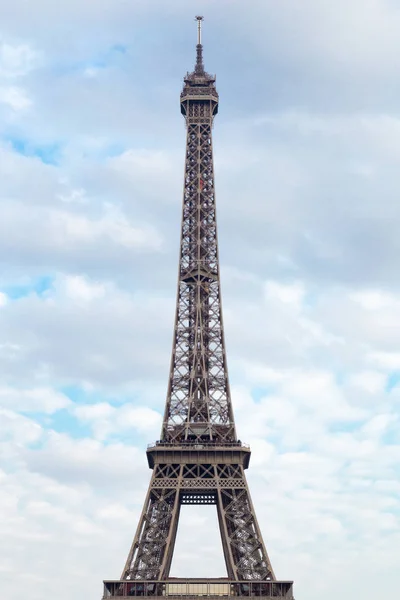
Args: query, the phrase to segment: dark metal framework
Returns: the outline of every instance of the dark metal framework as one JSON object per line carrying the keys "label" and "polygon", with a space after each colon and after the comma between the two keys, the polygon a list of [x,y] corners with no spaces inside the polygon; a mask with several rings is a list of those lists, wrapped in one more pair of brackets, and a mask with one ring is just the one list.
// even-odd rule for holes
{"label": "dark metal framework", "polygon": [[197,17],[199,28],[196,65],[194,71],[186,75],[180,101],[187,128],[187,137],[177,303],[168,391],[160,441],[147,449],[148,461],[153,473],[136,534],[119,583],[106,582],[105,597],[121,595],[140,595],[167,595],[165,585],[163,593],[150,592],[149,582],[159,585],[168,581],[178,524],[181,504],[216,504],[227,572],[231,582],[242,582],[225,595],[249,595],[250,586],[265,581],[264,587],[255,587],[262,596],[292,598],[291,582],[277,582],[259,528],[244,472],[249,463],[250,449],[237,440],[229,386],[222,314],[215,197],[212,137],[213,120],[218,110],[218,94],[215,87],[215,77],[205,71],[203,63],[203,48],[201,42],[201,17]]}

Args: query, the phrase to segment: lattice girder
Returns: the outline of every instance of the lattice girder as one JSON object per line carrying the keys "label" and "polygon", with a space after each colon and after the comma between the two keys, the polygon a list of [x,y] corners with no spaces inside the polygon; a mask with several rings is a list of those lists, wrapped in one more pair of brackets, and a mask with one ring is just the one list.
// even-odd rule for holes
{"label": "lattice girder", "polygon": [[147,496],[147,500],[131,551],[122,576],[126,580],[152,580],[168,578],[172,558],[181,504],[216,504],[220,526],[220,530],[228,576],[237,580],[275,580],[274,574],[258,526],[242,465],[228,464],[214,464],[198,462],[191,464],[156,464],[154,469]]}
{"label": "lattice girder", "polygon": [[193,124],[188,117],[184,197],[183,204],[178,296],[171,367],[165,415],[161,440],[173,442],[191,439],[234,441],[236,437],[230,394],[222,319],[221,294],[220,290],[212,144],[211,132],[212,122],[210,118]]}

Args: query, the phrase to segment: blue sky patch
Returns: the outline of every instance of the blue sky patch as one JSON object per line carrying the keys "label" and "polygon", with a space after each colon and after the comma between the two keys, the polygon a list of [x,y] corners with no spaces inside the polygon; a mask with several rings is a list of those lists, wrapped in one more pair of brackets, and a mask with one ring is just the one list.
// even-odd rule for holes
{"label": "blue sky patch", "polygon": [[59,164],[62,150],[62,143],[56,142],[49,144],[38,144],[33,141],[19,137],[10,136],[5,138],[7,142],[11,144],[12,148],[18,153],[24,156],[31,157],[35,157],[39,159],[44,163],[50,165],[55,165]]}
{"label": "blue sky patch", "polygon": [[386,392],[389,393],[390,392],[399,385],[400,381],[400,371],[397,371],[390,374],[387,380],[386,388]]}
{"label": "blue sky patch", "polygon": [[62,65],[61,64],[57,65],[57,73],[62,76],[78,72],[84,72],[89,69],[101,70],[113,65],[123,56],[127,53],[127,46],[119,43],[112,45],[103,51],[97,53],[97,55],[89,58],[72,63],[66,63]]}
{"label": "blue sky patch", "polygon": [[39,277],[24,283],[14,285],[3,288],[3,292],[12,300],[17,300],[28,296],[33,293],[39,296],[39,297],[43,297],[52,287],[54,282],[55,277],[48,275]]}
{"label": "blue sky patch", "polygon": [[139,400],[138,405],[142,406],[144,404],[140,402],[140,394],[130,394],[128,396],[122,393],[116,397],[115,395],[105,393],[103,389],[100,393],[98,389],[91,391],[80,386],[70,385],[59,387],[59,391],[65,395],[76,404],[96,404],[104,402],[116,407],[126,403],[135,406],[136,404],[135,400]]}
{"label": "blue sky patch", "polygon": [[[66,409],[61,409],[49,418],[48,416],[42,419],[43,421],[48,420],[47,428],[50,424],[51,429],[57,432],[66,434],[75,439],[88,438],[92,437],[92,431],[89,423],[80,421]],[[40,418],[35,419],[40,423]]]}

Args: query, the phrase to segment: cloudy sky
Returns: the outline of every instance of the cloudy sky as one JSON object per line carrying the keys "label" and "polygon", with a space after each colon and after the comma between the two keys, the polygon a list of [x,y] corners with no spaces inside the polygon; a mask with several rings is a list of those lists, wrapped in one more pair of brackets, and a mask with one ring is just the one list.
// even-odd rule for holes
{"label": "cloudy sky", "polygon": [[[57,0],[0,0],[0,522],[0,574],[2,594],[10,600],[57,598],[99,600],[102,580],[120,577],[150,477],[145,458],[145,445],[158,437],[165,398],[174,315],[185,133],[178,102],[184,73],[194,65],[195,13],[203,14],[206,70],[216,72],[220,103],[214,134],[225,324],[233,398],[239,436],[253,448],[249,480],[257,513],[274,568],[280,579],[295,579],[296,600],[346,600],[391,597],[400,584],[400,433],[400,288],[399,283],[400,229],[400,0]],[[214,507],[185,507],[171,574],[183,576],[225,576]]]}

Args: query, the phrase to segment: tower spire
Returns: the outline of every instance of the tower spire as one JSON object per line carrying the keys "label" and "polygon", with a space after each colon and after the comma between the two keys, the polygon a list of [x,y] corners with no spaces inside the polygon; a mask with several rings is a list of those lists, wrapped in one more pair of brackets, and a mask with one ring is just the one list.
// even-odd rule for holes
{"label": "tower spire", "polygon": [[196,49],[197,57],[196,55],[196,60],[195,73],[200,75],[204,74],[203,54],[202,35],[202,24],[204,20],[204,16],[196,16],[195,19],[198,25],[198,37]]}

